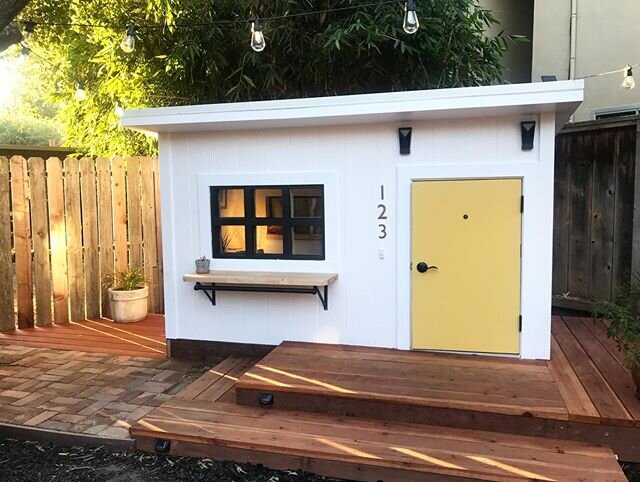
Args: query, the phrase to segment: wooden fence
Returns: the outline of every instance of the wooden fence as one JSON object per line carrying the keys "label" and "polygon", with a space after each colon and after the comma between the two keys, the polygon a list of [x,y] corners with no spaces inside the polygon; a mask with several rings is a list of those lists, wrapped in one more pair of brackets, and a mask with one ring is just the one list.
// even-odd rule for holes
{"label": "wooden fence", "polygon": [[615,295],[621,286],[629,281],[632,273],[640,273],[640,142],[640,117],[578,123],[565,128],[557,138],[556,149],[555,182],[553,290],[555,306],[590,310],[592,300],[609,299]]}
{"label": "wooden fence", "polygon": [[86,158],[46,159],[15,156],[10,159],[0,157],[0,331],[59,323],[110,316],[104,279],[105,274],[131,266],[143,267],[149,281],[149,308],[151,312],[163,312],[162,269],[162,251],[160,231],[159,186],[157,159],[142,157]]}

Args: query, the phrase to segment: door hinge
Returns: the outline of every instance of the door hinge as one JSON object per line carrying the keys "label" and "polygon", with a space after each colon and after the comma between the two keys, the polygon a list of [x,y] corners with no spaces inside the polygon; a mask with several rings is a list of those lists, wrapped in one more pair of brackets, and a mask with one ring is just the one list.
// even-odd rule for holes
{"label": "door hinge", "polygon": [[524,195],[522,195],[520,201],[520,212],[523,213],[524,211]]}
{"label": "door hinge", "polygon": [[522,332],[522,315],[519,315],[519,332]]}

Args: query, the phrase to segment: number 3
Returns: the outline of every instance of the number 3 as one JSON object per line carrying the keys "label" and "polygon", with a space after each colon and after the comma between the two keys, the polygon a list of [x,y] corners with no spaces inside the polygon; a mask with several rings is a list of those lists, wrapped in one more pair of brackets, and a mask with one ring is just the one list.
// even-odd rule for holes
{"label": "number 3", "polygon": [[379,235],[379,239],[385,239],[387,236],[386,225],[382,224],[379,224],[380,231]]}

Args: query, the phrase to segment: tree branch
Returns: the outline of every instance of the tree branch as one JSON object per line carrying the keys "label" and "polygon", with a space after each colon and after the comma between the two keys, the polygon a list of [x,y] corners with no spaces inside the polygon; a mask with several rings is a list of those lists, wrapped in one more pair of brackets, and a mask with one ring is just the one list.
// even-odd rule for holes
{"label": "tree branch", "polygon": [[29,2],[31,0],[0,0],[0,30],[4,30],[17,16],[25,7]]}
{"label": "tree branch", "polygon": [[0,31],[0,52],[15,44],[20,42],[23,38],[21,31],[15,23],[11,23]]}

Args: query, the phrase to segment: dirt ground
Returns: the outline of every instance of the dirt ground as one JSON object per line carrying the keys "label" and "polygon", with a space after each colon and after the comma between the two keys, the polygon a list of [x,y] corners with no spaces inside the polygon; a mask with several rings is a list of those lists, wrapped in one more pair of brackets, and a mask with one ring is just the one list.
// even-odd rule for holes
{"label": "dirt ground", "polygon": [[253,482],[316,482],[333,480],[301,472],[285,472],[269,470],[264,467],[183,457],[156,456],[140,452],[114,452],[104,448],[59,447],[35,442],[26,442],[9,439],[0,440],[0,481],[6,482],[23,481],[35,482],[40,481],[80,482],[93,481],[105,482],[198,481]]}

